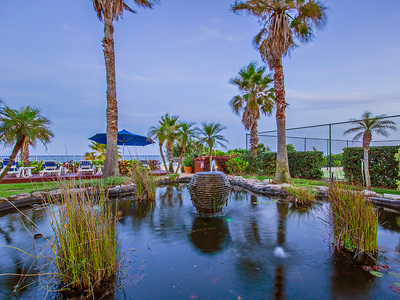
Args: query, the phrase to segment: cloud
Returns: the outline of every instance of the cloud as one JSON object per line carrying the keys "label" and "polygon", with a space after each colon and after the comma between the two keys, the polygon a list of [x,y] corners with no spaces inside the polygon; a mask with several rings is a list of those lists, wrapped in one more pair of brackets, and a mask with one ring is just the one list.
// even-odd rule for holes
{"label": "cloud", "polygon": [[65,23],[63,25],[63,29],[69,31],[70,29],[69,25]]}
{"label": "cloud", "polygon": [[200,42],[208,40],[215,39],[231,42],[236,42],[244,40],[248,38],[248,36],[243,34],[242,35],[230,34],[221,33],[220,29],[215,28],[223,22],[221,21],[216,19],[209,22],[209,25],[201,25],[196,34],[190,38],[185,41],[184,40],[184,44],[188,44]]}

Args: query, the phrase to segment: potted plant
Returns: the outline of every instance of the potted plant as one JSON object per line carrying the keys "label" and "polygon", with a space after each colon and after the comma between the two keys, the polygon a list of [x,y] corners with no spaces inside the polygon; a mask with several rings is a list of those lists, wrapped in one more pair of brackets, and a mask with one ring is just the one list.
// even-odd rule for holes
{"label": "potted plant", "polygon": [[193,157],[191,155],[187,155],[183,162],[184,168],[184,172],[187,173],[191,173],[193,172],[194,162]]}

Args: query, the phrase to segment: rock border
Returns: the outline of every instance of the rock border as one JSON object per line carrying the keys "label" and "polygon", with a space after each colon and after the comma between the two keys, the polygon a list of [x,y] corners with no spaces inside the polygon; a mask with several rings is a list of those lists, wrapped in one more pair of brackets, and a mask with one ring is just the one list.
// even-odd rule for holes
{"label": "rock border", "polygon": [[[261,182],[257,179],[245,178],[238,176],[227,175],[231,185],[241,187],[261,195],[287,198],[287,193],[284,187],[291,186],[290,184],[273,184],[272,180],[266,179]],[[40,204],[49,196],[56,198],[61,197],[61,190],[54,190],[47,192],[35,192],[31,194],[25,193],[11,196],[7,198],[0,198],[0,212],[3,212],[17,208],[21,208],[35,204]],[[363,191],[369,201],[376,205],[393,209],[400,211],[400,196],[388,194],[381,195],[371,191]],[[106,191],[111,199],[121,197],[132,196],[136,194],[136,185],[132,183],[127,185],[120,185],[109,188]],[[193,174],[182,176],[173,181],[167,176],[158,178],[158,185],[163,186],[175,183],[189,183]],[[321,199],[327,199],[327,186],[317,186],[317,197]],[[92,194],[100,192],[91,187],[87,188],[74,189],[74,192],[79,193],[87,192]]]}

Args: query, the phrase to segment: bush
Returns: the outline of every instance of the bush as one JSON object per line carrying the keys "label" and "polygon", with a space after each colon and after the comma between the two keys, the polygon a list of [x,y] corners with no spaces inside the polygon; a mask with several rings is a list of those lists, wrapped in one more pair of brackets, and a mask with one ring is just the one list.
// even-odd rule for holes
{"label": "bush", "polygon": [[23,164],[23,162],[19,162],[20,166],[27,167],[33,167],[33,169],[31,169],[31,173],[34,174],[38,174],[39,172],[40,171],[44,169],[43,162],[44,161],[32,161],[27,165]]}
{"label": "bush", "polygon": [[292,207],[295,208],[304,208],[311,207],[316,201],[316,196],[317,192],[312,189],[313,188],[301,187],[297,188],[292,186],[285,187],[285,188],[288,194],[287,200],[292,203]]}
{"label": "bush", "polygon": [[227,168],[230,174],[237,175],[243,175],[245,172],[246,168],[248,165],[248,163],[242,156],[238,155],[232,155],[228,161],[226,162]]}
{"label": "bush", "polygon": [[154,171],[155,170],[160,170],[161,168],[161,162],[157,160],[149,160],[148,163],[150,170]]}
{"label": "bush", "polygon": [[[297,177],[311,179],[321,179],[323,174],[320,168],[323,157],[323,152],[317,151],[310,151],[298,152],[292,151],[288,152],[288,156],[290,173],[292,177]],[[258,155],[258,165],[261,171],[265,175],[274,175],[276,171],[276,159],[277,155],[276,152],[263,152]]]}
{"label": "bush", "polygon": [[289,168],[291,176],[295,177],[311,179],[321,179],[323,174],[321,167],[320,168],[323,158],[323,152],[319,151],[305,151],[303,152],[289,152],[288,154],[289,164]]}
{"label": "bush", "polygon": [[71,173],[77,172],[79,163],[72,160],[65,162],[63,162],[63,167],[69,172],[73,172]]}
{"label": "bush", "polygon": [[121,160],[118,162],[119,166],[119,170],[121,175],[130,176],[132,175],[132,168],[136,162],[137,161],[129,160]]}
{"label": "bush", "polygon": [[188,154],[190,155],[187,155],[183,162],[183,166],[190,167],[194,167],[194,160],[192,156],[193,155]]}
{"label": "bush", "polygon": [[[371,185],[375,187],[389,188],[394,189],[396,188],[396,181],[400,179],[399,174],[399,165],[396,161],[395,156],[399,148],[398,146],[385,146],[381,147],[371,147],[369,153],[369,163],[370,169]],[[343,157],[343,168],[346,180],[347,180],[355,184],[362,184],[364,181],[364,174],[362,171],[362,161],[364,153],[362,147],[357,147],[353,148],[344,148]]]}
{"label": "bush", "polygon": [[[230,157],[228,156],[213,156],[212,159],[216,161],[216,163],[218,171],[220,171],[224,173],[229,173],[227,163],[229,161]],[[202,156],[195,159],[193,160],[195,161],[202,161],[204,164],[204,171],[210,171],[209,156]]]}
{"label": "bush", "polygon": [[[343,153],[338,153],[340,154],[332,154],[331,157],[332,163],[331,161],[331,166],[334,167],[339,167],[343,166],[342,162],[343,158]],[[328,167],[329,165],[329,160],[330,160],[329,156],[324,156],[323,159],[321,167]]]}

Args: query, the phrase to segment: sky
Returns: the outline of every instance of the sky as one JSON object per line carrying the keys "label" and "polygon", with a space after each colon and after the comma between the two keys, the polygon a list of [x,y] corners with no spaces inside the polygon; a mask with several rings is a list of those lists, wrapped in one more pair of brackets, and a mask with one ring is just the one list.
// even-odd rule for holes
{"label": "sky", "polygon": [[[230,10],[233,0],[205,0],[199,1],[177,0],[163,0],[151,10],[137,7],[137,14],[125,13],[115,25],[115,42],[119,128],[143,135],[166,113],[179,116],[179,120],[195,122],[199,126],[204,122],[218,122],[227,128],[222,133],[229,141],[228,148],[245,148],[245,132],[240,117],[232,113],[227,103],[240,91],[228,82],[244,67],[253,61],[263,64],[259,54],[250,43],[260,28],[256,19],[243,13],[235,14]],[[0,98],[10,107],[17,108],[28,105],[40,108],[42,114],[50,119],[55,137],[46,148],[40,145],[31,151],[31,155],[48,154],[54,155],[79,154],[89,151],[89,137],[106,129],[106,87],[104,58],[101,43],[103,36],[103,25],[98,19],[90,0],[42,0],[30,1],[0,0]],[[323,28],[316,30],[313,40],[307,44],[299,44],[283,62],[285,78],[287,108],[287,128],[343,121],[358,117],[367,110],[377,114],[400,114],[400,0],[365,1],[357,0],[329,0],[324,2],[327,7],[327,22]],[[259,122],[259,131],[276,129],[275,117],[262,116]],[[154,145],[129,149],[138,154],[158,154],[158,147]],[[0,146],[0,155],[9,155],[12,148]],[[133,0],[126,1],[134,7]]]}

